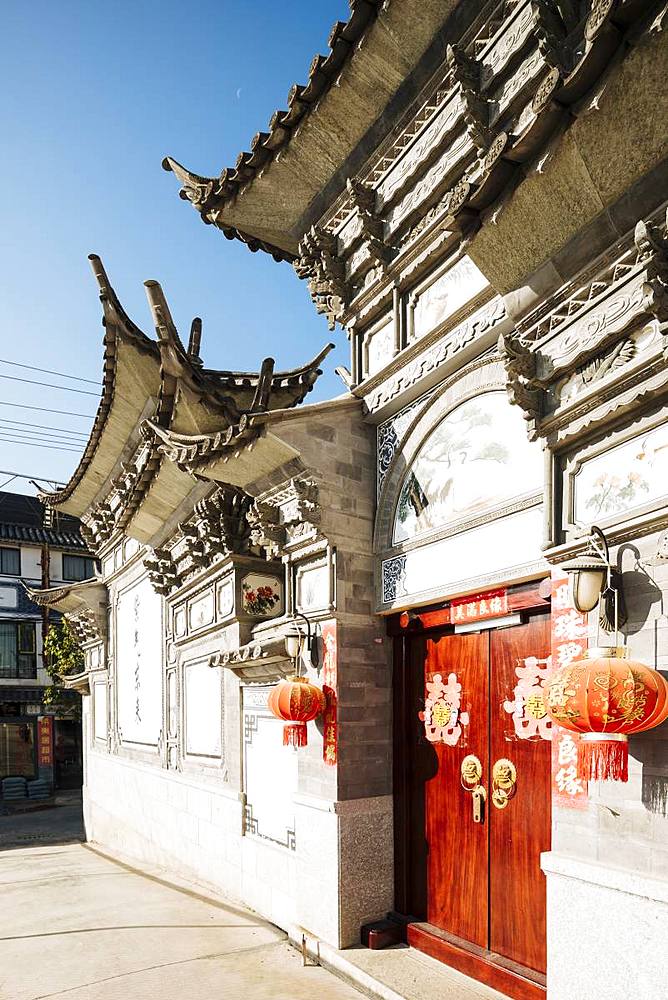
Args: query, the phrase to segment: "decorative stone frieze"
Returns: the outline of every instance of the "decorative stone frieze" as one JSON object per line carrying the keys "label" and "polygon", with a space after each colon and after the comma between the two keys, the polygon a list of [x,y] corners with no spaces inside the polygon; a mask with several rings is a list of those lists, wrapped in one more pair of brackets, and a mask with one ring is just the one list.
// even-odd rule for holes
{"label": "decorative stone frieze", "polygon": [[634,406],[661,393],[660,369],[668,356],[668,242],[665,226],[641,219],[636,226],[632,239],[617,247],[612,258],[602,258],[568,288],[560,290],[556,303],[550,301],[519,321],[515,333],[500,338],[499,345],[508,376],[508,389],[511,400],[523,409],[532,433],[559,442],[596,422],[608,419],[628,397]]}
{"label": "decorative stone frieze", "polygon": [[289,482],[263,494],[255,500],[247,515],[251,528],[251,539],[253,544],[263,549],[268,559],[281,557],[293,550],[313,541],[317,537],[321,518],[321,513],[318,501],[318,488],[315,482],[308,478],[293,478]]}

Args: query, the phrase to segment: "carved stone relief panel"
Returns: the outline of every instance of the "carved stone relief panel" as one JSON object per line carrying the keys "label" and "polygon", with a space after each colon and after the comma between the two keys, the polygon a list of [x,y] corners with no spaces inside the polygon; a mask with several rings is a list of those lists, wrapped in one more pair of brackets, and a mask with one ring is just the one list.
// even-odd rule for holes
{"label": "carved stone relief panel", "polygon": [[304,613],[330,609],[333,607],[332,576],[329,557],[326,555],[321,558],[298,564],[295,569],[295,605],[297,611]]}
{"label": "carved stone relief panel", "polygon": [[215,605],[213,588],[211,587],[202,593],[188,602],[188,619],[189,631],[193,633],[209,625],[213,622],[215,613]]}
{"label": "carved stone relief panel", "polygon": [[289,747],[283,746],[282,723],[271,714],[267,706],[267,698],[271,688],[266,686],[242,687],[243,787],[246,799],[244,821],[244,833],[273,843],[293,851],[296,849],[294,796],[298,789],[298,755]]}
{"label": "carved stone relief panel", "polygon": [[394,325],[392,315],[386,317],[367,332],[363,339],[363,373],[365,377],[372,376],[382,369],[394,355]]}

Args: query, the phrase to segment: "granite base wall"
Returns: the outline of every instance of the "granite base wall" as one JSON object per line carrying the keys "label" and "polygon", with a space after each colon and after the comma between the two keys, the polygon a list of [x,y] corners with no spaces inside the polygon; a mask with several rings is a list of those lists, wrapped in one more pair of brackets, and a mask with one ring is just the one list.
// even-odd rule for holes
{"label": "granite base wall", "polygon": [[84,813],[87,839],[106,851],[207,884],[231,899],[248,907],[285,930],[300,928],[338,948],[358,943],[361,923],[383,916],[392,906],[393,880],[392,805],[390,795],[339,803],[305,797],[296,798],[296,851],[290,851],[242,832],[243,803],[241,795],[226,788],[197,782],[187,776],[90,750],[86,755],[86,783],[84,787]]}
{"label": "granite base wall", "polygon": [[547,879],[548,954],[547,989],[549,1000],[627,1000],[631,996],[649,1000],[664,1000],[666,993],[664,943],[668,936],[668,881],[639,875],[630,871],[593,864],[550,852],[541,859]]}

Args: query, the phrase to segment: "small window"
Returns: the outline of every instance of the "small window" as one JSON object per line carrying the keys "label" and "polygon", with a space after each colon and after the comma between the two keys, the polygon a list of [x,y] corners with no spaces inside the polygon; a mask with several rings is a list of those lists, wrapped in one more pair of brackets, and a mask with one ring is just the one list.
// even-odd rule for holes
{"label": "small window", "polygon": [[20,549],[16,548],[0,547],[0,574],[18,576],[21,574],[21,568]]}
{"label": "small window", "polygon": [[22,622],[0,620],[0,678],[9,678],[32,679],[36,678],[36,638],[35,623],[30,621]]}
{"label": "small window", "polygon": [[79,581],[88,579],[94,576],[94,559],[82,556],[62,554],[63,568],[62,578],[66,581]]}

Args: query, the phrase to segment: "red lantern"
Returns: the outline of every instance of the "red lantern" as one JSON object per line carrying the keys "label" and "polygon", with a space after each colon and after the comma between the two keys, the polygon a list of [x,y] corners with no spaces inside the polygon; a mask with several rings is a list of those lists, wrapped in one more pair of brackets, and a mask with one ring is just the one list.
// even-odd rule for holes
{"label": "red lantern", "polygon": [[668,682],[655,670],[639,662],[628,659],[628,651],[625,647],[592,648],[585,651],[583,657],[554,672],[546,682],[545,703],[549,715],[559,726],[581,735],[578,752],[578,776],[586,780],[628,780],[628,736],[656,727],[668,717]]}
{"label": "red lantern", "polygon": [[295,676],[281,681],[269,692],[268,707],[277,718],[288,722],[283,731],[283,744],[299,747],[307,745],[307,722],[314,720],[325,710],[325,697],[321,689],[310,683],[308,679]]}

